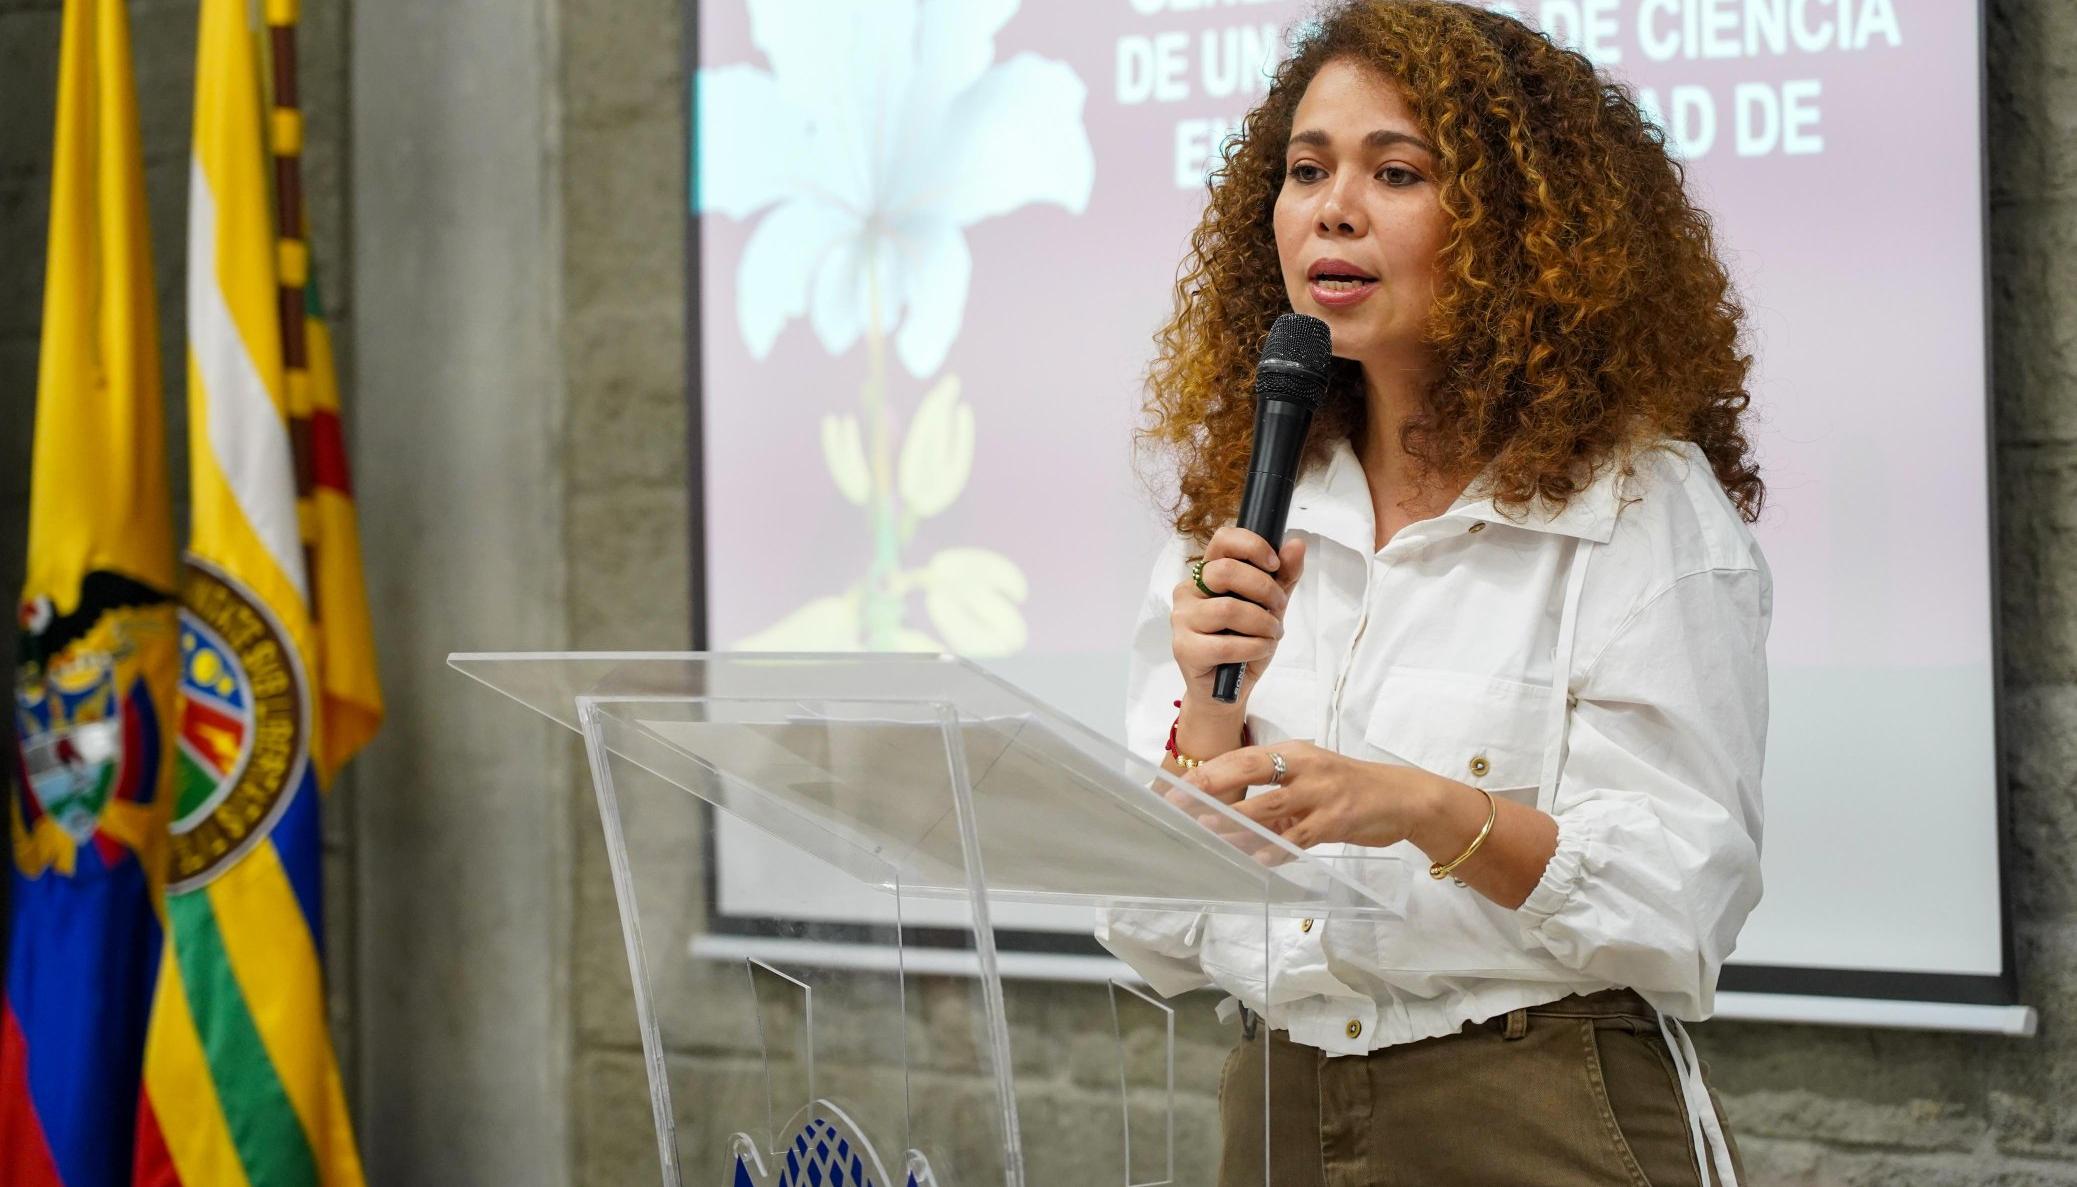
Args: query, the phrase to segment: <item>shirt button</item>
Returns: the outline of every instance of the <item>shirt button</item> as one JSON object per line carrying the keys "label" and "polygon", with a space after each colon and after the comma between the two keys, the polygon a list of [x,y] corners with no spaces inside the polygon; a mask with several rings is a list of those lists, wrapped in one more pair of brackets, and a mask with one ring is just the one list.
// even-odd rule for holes
{"label": "shirt button", "polygon": [[1483,755],[1473,756],[1469,763],[1469,770],[1477,777],[1483,777],[1489,772],[1490,766],[1488,759]]}
{"label": "shirt button", "polygon": [[1346,1023],[1345,1032],[1348,1038],[1352,1040],[1359,1038],[1363,1031],[1363,1025],[1359,1020],[1351,1019]]}
{"label": "shirt button", "polygon": [[1313,918],[1306,918],[1301,921],[1300,928],[1301,932],[1308,933],[1312,930],[1314,923]]}
{"label": "shirt button", "polygon": [[1474,522],[1467,530],[1472,533],[1476,533],[1482,531],[1486,525],[1484,521]]}

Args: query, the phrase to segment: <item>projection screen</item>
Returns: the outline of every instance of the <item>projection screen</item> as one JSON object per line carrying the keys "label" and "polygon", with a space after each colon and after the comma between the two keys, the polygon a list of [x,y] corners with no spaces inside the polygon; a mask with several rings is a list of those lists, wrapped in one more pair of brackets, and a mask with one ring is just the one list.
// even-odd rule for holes
{"label": "projection screen", "polygon": [[[1143,376],[1215,155],[1310,8],[1290,1],[1096,0],[1071,5],[965,0],[686,0],[690,126],[687,283],[698,646],[734,650],[922,649],[964,653],[1104,732],[1121,736],[1126,636],[1163,528],[1131,452]],[[1723,977],[1723,1015],[2022,1032],[2002,886],[1987,390],[1980,6],[1943,0],[1553,0],[1508,6],[1631,85],[1689,171],[1750,315],[1758,451],[1770,498],[1756,532],[1775,574],[1763,899]],[[786,909],[759,837],[724,825],[712,840],[712,946],[767,944],[744,916]],[[1034,976],[1112,975],[1083,918],[1023,907],[1011,912],[1013,967]]]}

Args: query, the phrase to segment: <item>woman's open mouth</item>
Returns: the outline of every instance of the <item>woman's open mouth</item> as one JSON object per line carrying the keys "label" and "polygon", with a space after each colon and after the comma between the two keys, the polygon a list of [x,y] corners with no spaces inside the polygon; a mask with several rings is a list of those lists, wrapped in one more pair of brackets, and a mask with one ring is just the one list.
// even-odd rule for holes
{"label": "woman's open mouth", "polygon": [[1357,303],[1369,296],[1378,286],[1378,279],[1343,261],[1335,260],[1325,260],[1314,263],[1308,270],[1309,294],[1315,302],[1328,307],[1342,307]]}

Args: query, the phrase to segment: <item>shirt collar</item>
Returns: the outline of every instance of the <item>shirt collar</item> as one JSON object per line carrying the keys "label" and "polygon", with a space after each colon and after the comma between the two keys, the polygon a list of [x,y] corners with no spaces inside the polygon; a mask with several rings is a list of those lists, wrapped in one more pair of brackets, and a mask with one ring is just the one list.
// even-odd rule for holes
{"label": "shirt collar", "polygon": [[[1375,524],[1369,485],[1350,441],[1336,440],[1326,461],[1309,468],[1296,484],[1287,526],[1340,542],[1367,553],[1374,552]],[[1620,466],[1610,466],[1559,509],[1539,500],[1511,517],[1498,509],[1489,493],[1483,493],[1492,473],[1490,464],[1437,520],[1456,519],[1484,521],[1606,543],[1611,538],[1621,498]]]}

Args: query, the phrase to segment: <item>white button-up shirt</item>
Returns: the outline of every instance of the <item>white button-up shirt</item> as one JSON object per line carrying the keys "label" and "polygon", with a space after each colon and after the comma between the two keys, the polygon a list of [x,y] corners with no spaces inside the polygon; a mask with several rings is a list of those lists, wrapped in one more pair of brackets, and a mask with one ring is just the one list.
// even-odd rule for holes
{"label": "white button-up shirt", "polygon": [[[1098,938],[1164,994],[1217,985],[1305,1044],[1343,1055],[1455,1032],[1463,1025],[1572,994],[1629,986],[1674,1018],[1707,1018],[1719,972],[1760,893],[1761,775],[1767,719],[1766,643],[1772,583],[1761,553],[1697,446],[1668,441],[1608,470],[1560,511],[1512,520],[1469,491],[1443,514],[1408,525],[1377,551],[1370,488],[1348,443],[1300,479],[1286,531],[1307,540],[1306,570],[1293,592],[1279,649],[1247,705],[1255,742],[1302,739],[1362,760],[1413,765],[1544,809],[1558,821],[1557,850],[1523,906],[1510,910],[1465,887],[1427,877],[1429,858],[1407,842],[1377,851],[1334,846],[1393,902],[1397,917],[1357,913],[1311,920],[1145,911],[1106,912]],[[1183,685],[1171,654],[1170,599],[1195,547],[1176,538],[1155,564],[1135,636],[1128,704],[1128,740],[1140,754],[1161,754]]]}

